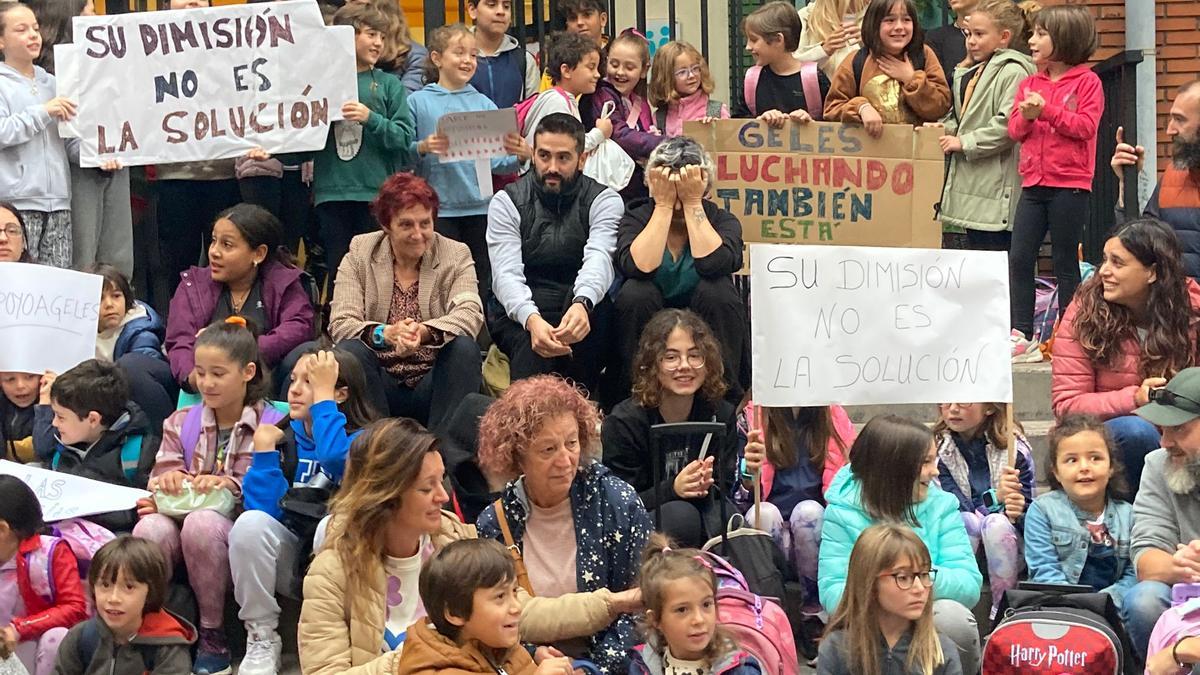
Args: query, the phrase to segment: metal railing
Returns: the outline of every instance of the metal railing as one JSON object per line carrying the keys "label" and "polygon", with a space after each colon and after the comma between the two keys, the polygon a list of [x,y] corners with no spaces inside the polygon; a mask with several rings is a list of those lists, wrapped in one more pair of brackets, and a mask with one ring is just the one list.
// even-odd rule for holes
{"label": "metal railing", "polygon": [[[1115,138],[1117,127],[1123,127],[1125,143],[1137,145],[1137,65],[1143,61],[1142,51],[1130,50],[1116,54],[1092,67],[1102,83],[1105,107],[1099,123],[1095,162],[1095,172],[1090,202],[1089,217],[1082,234],[1083,259],[1097,264],[1102,256],[1103,243],[1116,223],[1114,209],[1117,202],[1119,181],[1109,167],[1116,144]],[[1124,171],[1124,220],[1139,217],[1138,172],[1132,165]]]}

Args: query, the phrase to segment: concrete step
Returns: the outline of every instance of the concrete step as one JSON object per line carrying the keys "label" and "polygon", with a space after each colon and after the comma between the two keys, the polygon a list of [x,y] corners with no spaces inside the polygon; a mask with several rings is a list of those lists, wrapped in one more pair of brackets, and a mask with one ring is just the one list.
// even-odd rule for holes
{"label": "concrete step", "polygon": [[[1051,368],[1049,362],[1036,364],[1014,364],[1013,370],[1014,414],[1019,421],[1049,419],[1053,419],[1050,397]],[[922,421],[937,420],[936,406],[932,404],[896,404],[894,405],[879,405],[845,406],[852,422],[863,423],[878,414],[894,414]]]}

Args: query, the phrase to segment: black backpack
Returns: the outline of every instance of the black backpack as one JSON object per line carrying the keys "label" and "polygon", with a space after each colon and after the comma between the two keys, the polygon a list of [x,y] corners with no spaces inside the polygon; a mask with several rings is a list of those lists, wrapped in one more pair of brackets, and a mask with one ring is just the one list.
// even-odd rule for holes
{"label": "black backpack", "polygon": [[[91,663],[99,647],[100,639],[99,629],[97,624],[98,618],[93,616],[85,621],[77,643],[77,656],[85,671]],[[143,667],[146,672],[153,672],[156,660],[157,645],[130,643],[142,657]]]}

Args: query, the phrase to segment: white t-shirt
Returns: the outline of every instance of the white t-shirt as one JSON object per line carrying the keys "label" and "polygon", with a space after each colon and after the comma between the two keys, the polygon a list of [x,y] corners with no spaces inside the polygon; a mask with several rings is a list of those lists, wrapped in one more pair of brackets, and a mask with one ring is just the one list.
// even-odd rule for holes
{"label": "white t-shirt", "polygon": [[418,592],[418,580],[422,563],[431,556],[433,551],[432,542],[428,536],[423,536],[417,554],[406,558],[396,558],[386,555],[384,565],[387,582],[384,642],[380,648],[383,653],[401,651],[408,627],[426,614]]}

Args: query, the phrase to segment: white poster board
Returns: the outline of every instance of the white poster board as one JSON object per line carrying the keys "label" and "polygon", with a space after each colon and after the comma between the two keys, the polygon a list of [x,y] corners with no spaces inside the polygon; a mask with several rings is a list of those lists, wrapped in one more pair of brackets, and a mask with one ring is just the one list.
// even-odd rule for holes
{"label": "white poster board", "polygon": [[7,461],[0,459],[0,473],[15,476],[24,482],[36,493],[43,512],[43,519],[47,522],[55,522],[71,518],[128,510],[134,508],[138,500],[151,496],[149,492]]}
{"label": "white poster board", "polygon": [[325,145],[332,122],[341,119],[341,105],[358,97],[353,27],[325,27],[317,3],[307,0],[74,18],[75,44],[56,46],[55,57],[61,77],[58,93],[78,102],[78,117],[59,126],[63,136],[80,138],[81,165],[93,168],[105,160],[116,159],[126,166],[231,158],[259,146],[271,153],[318,150]]}
{"label": "white poster board", "polygon": [[1010,402],[1012,397],[1007,256],[1002,252],[894,248],[752,244],[750,248],[754,401],[765,406],[966,402]]}
{"label": "white poster board", "polygon": [[449,138],[448,152],[438,158],[441,163],[460,161],[473,161],[480,197],[487,198],[493,194],[491,159],[508,155],[504,147],[505,135],[518,132],[515,109],[509,108],[500,110],[448,113],[438,119],[438,131]]}
{"label": "white poster board", "polygon": [[95,345],[103,278],[96,275],[27,263],[7,263],[0,263],[0,345],[0,371],[39,373],[49,370],[61,373],[83,361],[95,357]]}

